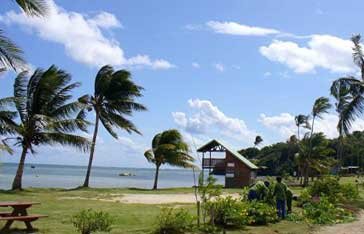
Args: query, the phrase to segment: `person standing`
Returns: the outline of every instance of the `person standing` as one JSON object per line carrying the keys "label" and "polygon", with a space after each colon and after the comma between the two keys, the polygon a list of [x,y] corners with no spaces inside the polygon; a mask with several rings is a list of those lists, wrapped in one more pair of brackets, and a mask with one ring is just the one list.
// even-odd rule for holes
{"label": "person standing", "polygon": [[277,181],[274,188],[274,195],[276,200],[276,204],[278,215],[279,218],[284,219],[286,215],[286,197],[287,187],[283,182],[282,184],[282,179],[279,175],[278,177],[277,175],[276,180]]}

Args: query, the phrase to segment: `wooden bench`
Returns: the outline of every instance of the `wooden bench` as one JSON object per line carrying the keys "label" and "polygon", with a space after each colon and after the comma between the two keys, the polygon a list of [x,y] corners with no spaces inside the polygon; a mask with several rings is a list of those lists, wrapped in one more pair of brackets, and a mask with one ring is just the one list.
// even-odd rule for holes
{"label": "wooden bench", "polygon": [[0,212],[0,221],[4,221],[6,222],[4,227],[0,230],[0,234],[1,232],[9,230],[14,221],[17,221],[24,222],[27,228],[27,230],[34,230],[31,224],[31,222],[32,222],[40,218],[49,217],[46,215],[32,214],[28,214],[27,209],[31,207],[31,206],[35,204],[40,204],[37,202],[0,202],[0,207],[9,207],[13,208],[13,212]]}
{"label": "wooden bench", "polygon": [[31,214],[33,215],[21,216],[6,216],[0,217],[0,222],[1,220],[6,221],[12,220],[15,221],[27,221],[31,222],[36,220],[40,218],[48,217],[49,216],[45,215]]}

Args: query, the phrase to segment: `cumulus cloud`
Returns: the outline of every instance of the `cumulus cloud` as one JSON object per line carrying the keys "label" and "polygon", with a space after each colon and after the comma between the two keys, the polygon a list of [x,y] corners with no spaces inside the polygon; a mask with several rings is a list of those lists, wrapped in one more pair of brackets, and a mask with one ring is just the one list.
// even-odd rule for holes
{"label": "cumulus cloud", "polygon": [[269,60],[283,64],[287,66],[295,72],[298,73],[305,73],[314,72],[318,68],[322,68],[337,73],[342,73],[355,72],[355,68],[352,61],[352,44],[350,40],[346,40],[330,35],[312,35],[308,41],[306,46],[301,46],[294,42],[290,41],[273,40],[273,42],[267,46],[262,46],[259,50],[261,54]]}
{"label": "cumulus cloud", "polygon": [[183,112],[173,112],[172,115],[175,123],[181,128],[187,132],[192,134],[196,134],[201,136],[218,137],[227,137],[234,140],[242,142],[252,142],[256,134],[256,133],[248,128],[245,122],[241,119],[228,116],[224,113],[216,106],[209,100],[191,99],[187,102],[194,113],[190,116],[187,116],[187,114]]}
{"label": "cumulus cloud", "polygon": [[10,11],[0,16],[0,21],[9,25],[20,25],[25,29],[36,34],[42,39],[58,43],[63,45],[67,54],[76,61],[88,65],[98,67],[107,64],[118,66],[131,66],[135,64],[150,67],[154,69],[165,69],[174,67],[167,61],[162,59],[152,60],[146,55],[140,55],[130,58],[125,57],[123,50],[115,39],[106,37],[103,30],[109,30],[122,27],[121,23],[113,14],[106,12],[101,12],[93,16],[89,16],[77,12],[67,11],[59,6],[52,0],[48,0],[49,10],[49,14],[46,18],[36,17],[27,17],[23,12],[19,13]]}
{"label": "cumulus cloud", "polygon": [[225,69],[224,65],[220,63],[215,63],[217,64],[214,64],[215,69],[221,72],[223,72]]}
{"label": "cumulus cloud", "polygon": [[[288,138],[292,135],[297,134],[297,128],[295,124],[295,119],[294,121],[295,116],[289,113],[281,113],[278,115],[268,116],[264,114],[261,114],[258,120],[261,123],[267,128],[276,132],[284,139]],[[322,132],[329,138],[333,138],[338,137],[338,132],[336,127],[338,122],[338,116],[330,113],[331,114],[325,114],[322,119],[318,119],[315,121],[314,132]],[[351,131],[364,131],[364,119],[358,119],[353,123]],[[302,136],[306,130],[301,128]]]}
{"label": "cumulus cloud", "polygon": [[257,27],[245,25],[234,22],[224,22],[214,21],[210,21],[205,24],[216,33],[233,35],[244,36],[264,36],[272,34],[278,34],[279,32],[278,30],[267,28]]}

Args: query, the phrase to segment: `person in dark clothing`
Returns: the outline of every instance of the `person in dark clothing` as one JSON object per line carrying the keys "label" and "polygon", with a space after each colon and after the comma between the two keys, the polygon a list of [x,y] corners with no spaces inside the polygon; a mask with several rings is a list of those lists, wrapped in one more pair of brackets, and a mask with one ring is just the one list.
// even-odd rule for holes
{"label": "person in dark clothing", "polygon": [[292,191],[288,188],[287,187],[286,194],[287,210],[287,212],[289,215],[292,211],[292,205],[293,195]]}
{"label": "person in dark clothing", "polygon": [[285,209],[286,203],[286,198],[287,186],[283,183],[282,182],[282,178],[278,176],[276,179],[277,182],[276,182],[273,195],[274,195],[276,199],[276,203],[278,215],[281,219],[284,219],[286,215],[286,207]]}

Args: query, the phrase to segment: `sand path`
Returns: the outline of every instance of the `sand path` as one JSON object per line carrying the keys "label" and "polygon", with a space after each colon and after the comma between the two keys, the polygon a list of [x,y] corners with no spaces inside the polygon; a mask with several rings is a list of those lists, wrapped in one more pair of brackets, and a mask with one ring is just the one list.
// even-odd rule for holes
{"label": "sand path", "polygon": [[315,233],[320,234],[363,234],[364,232],[364,211],[363,211],[358,214],[358,220],[355,221],[350,223],[333,225],[334,226],[327,226],[322,228]]}

